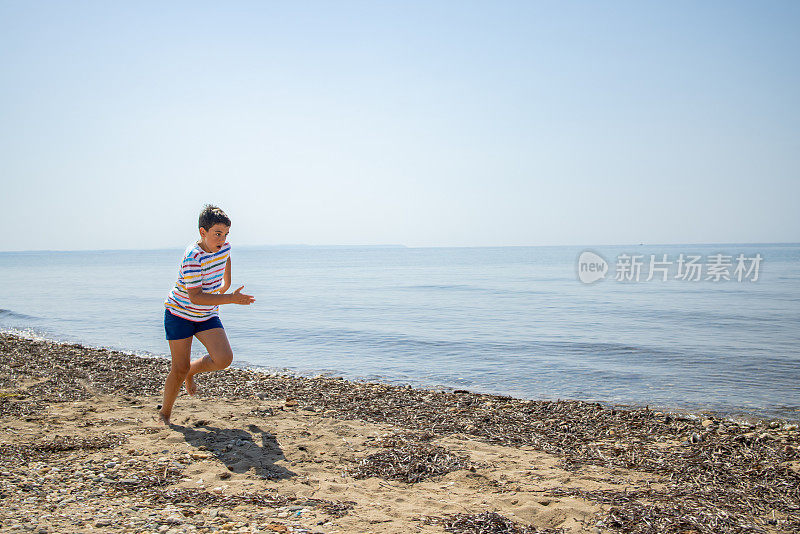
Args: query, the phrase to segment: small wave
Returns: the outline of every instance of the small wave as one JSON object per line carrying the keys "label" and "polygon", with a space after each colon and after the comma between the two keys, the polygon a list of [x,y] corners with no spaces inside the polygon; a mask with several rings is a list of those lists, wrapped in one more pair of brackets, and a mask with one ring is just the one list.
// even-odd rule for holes
{"label": "small wave", "polygon": [[0,309],[0,319],[4,319],[8,318],[15,319],[23,319],[27,320],[34,319],[38,319],[38,317],[31,316],[15,312],[11,310],[5,309]]}
{"label": "small wave", "polygon": [[515,295],[519,296],[552,294],[552,291],[524,289],[514,289],[496,288],[476,286],[464,284],[434,284],[430,285],[411,285],[396,287],[388,287],[383,289],[395,289],[411,291],[434,291],[484,293],[488,295]]}
{"label": "small wave", "polygon": [[419,290],[459,290],[468,291],[481,290],[484,288],[481,288],[464,284],[431,284],[429,285],[417,285],[401,286],[400,289]]}

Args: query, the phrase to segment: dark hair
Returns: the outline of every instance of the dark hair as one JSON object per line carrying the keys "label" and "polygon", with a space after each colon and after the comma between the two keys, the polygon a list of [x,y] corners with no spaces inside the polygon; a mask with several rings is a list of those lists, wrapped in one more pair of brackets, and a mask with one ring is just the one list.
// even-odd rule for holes
{"label": "dark hair", "polygon": [[208,231],[216,224],[223,224],[226,226],[231,226],[231,222],[230,220],[223,210],[216,206],[210,204],[206,204],[200,214],[199,219],[199,227]]}

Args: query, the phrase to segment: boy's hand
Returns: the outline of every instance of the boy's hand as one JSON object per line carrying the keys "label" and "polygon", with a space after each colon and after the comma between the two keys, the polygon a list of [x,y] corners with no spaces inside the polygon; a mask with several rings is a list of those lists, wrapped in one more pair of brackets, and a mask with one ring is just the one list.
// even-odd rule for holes
{"label": "boy's hand", "polygon": [[231,294],[231,302],[235,304],[246,305],[252,304],[256,300],[253,296],[241,293],[240,292],[244,286],[241,286]]}

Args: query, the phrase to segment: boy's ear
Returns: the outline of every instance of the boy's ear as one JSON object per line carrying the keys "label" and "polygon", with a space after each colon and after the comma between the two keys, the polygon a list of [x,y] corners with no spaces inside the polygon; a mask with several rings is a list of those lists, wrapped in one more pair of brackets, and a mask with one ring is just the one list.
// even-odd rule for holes
{"label": "boy's ear", "polygon": [[205,238],[206,232],[206,231],[203,227],[199,227],[199,231],[201,238]]}

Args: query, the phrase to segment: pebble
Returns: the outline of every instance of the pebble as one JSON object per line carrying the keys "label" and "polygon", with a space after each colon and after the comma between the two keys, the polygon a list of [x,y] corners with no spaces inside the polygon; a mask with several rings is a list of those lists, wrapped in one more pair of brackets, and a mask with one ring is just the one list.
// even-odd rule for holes
{"label": "pebble", "polygon": [[703,439],[701,435],[697,433],[693,433],[687,437],[686,441],[683,442],[684,446],[685,445],[695,444],[701,442]]}
{"label": "pebble", "polygon": [[800,425],[796,424],[787,424],[782,427],[783,432],[784,431],[796,431],[800,429]]}

